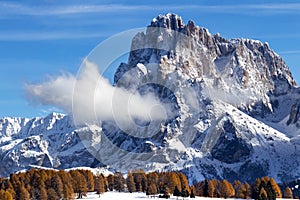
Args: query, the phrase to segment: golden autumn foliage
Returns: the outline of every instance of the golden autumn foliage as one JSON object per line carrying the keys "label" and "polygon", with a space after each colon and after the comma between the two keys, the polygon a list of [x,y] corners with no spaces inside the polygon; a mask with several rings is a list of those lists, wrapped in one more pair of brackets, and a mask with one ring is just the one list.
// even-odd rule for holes
{"label": "golden autumn foliage", "polygon": [[231,183],[226,180],[222,180],[224,181],[221,181],[220,186],[220,193],[221,197],[224,197],[225,199],[228,198],[233,197],[235,193],[235,191]]}
{"label": "golden autumn foliage", "polygon": [[[90,170],[72,170],[68,172],[61,170],[57,171],[53,170],[32,169],[26,172],[16,174],[12,174],[9,178],[0,178],[0,199],[7,200],[15,199],[20,200],[25,200],[34,199],[38,200],[51,199],[49,200],[64,199],[69,200],[77,198],[82,198],[88,191],[95,192],[99,195],[109,190],[132,192],[144,192],[148,195],[154,195],[159,194],[160,196],[167,197],[171,194],[184,198],[189,196],[192,198],[199,196],[221,198],[231,198],[250,199],[250,198],[262,200],[271,200],[282,197],[282,193],[279,187],[273,178],[267,177],[258,178],[251,186],[246,182],[235,181],[232,183],[226,180],[218,180],[214,179],[198,182],[190,186],[187,178],[182,172],[154,172],[146,173],[142,170],[138,170],[128,171],[126,180],[121,172],[117,172],[106,177],[102,174],[94,175]],[[290,188],[285,188],[283,197],[288,198],[294,197]]]}
{"label": "golden autumn foliage", "polygon": [[182,173],[178,173],[178,175],[181,185],[181,190],[185,190],[188,194],[190,194],[190,190],[188,181],[186,176]]}
{"label": "golden autumn foliage", "polygon": [[235,197],[240,199],[243,198],[244,198],[245,188],[245,187],[240,181],[236,181],[235,179],[234,183],[233,188],[234,186],[235,193]]}
{"label": "golden autumn foliage", "polygon": [[147,189],[146,195],[154,195],[158,194],[157,185],[156,185],[153,183],[151,183]]}
{"label": "golden autumn foliage", "polygon": [[76,170],[72,170],[69,172],[72,178],[72,186],[75,193],[77,193],[77,198],[81,198],[87,194],[88,189],[88,185],[86,180],[84,176],[80,171]]}
{"label": "golden autumn foliage", "polygon": [[105,176],[102,174],[99,175],[94,178],[94,186],[95,190],[99,196],[106,191],[107,183]]}
{"label": "golden autumn foliage", "polygon": [[30,195],[28,191],[26,190],[24,186],[19,186],[17,197],[19,200],[30,200]]}
{"label": "golden autumn foliage", "polygon": [[2,190],[1,188],[0,193],[0,199],[3,200],[13,200],[13,198],[12,194],[8,191]]}
{"label": "golden autumn foliage", "polygon": [[127,190],[131,193],[136,191],[136,187],[135,185],[134,178],[131,172],[128,172],[126,180]]}
{"label": "golden autumn foliage", "polygon": [[214,180],[209,180],[211,181],[208,181],[207,191],[208,197],[215,197],[216,183],[215,185]]}
{"label": "golden autumn foliage", "polygon": [[133,170],[132,172],[134,179],[136,190],[138,192],[146,192],[148,185],[147,177],[146,173],[142,170]]}
{"label": "golden autumn foliage", "polygon": [[260,188],[262,189],[260,190],[258,199],[261,200],[267,200],[268,199],[268,195],[265,189],[264,188]]}
{"label": "golden autumn foliage", "polygon": [[251,198],[251,194],[252,190],[250,185],[246,182],[245,182],[244,186],[245,190],[243,191],[244,193],[244,197],[242,198],[246,199],[250,199]]}
{"label": "golden autumn foliage", "polygon": [[116,172],[114,175],[114,189],[117,191],[121,192],[125,191],[125,180],[121,172]]}
{"label": "golden autumn foliage", "polygon": [[293,198],[293,194],[291,189],[288,187],[286,187],[284,191],[284,198],[291,199]]}
{"label": "golden autumn foliage", "polygon": [[158,182],[159,178],[158,173],[154,172],[151,172],[147,174],[147,178],[148,184],[149,185],[153,184],[158,185]]}
{"label": "golden autumn foliage", "polygon": [[276,198],[282,198],[282,193],[280,188],[272,177],[271,179],[270,177],[269,181],[272,188],[275,192],[276,196]]}
{"label": "golden autumn foliage", "polygon": [[94,191],[94,177],[93,173],[89,170],[85,170],[79,169],[81,170],[78,170],[84,177],[87,183],[87,191],[90,192]]}

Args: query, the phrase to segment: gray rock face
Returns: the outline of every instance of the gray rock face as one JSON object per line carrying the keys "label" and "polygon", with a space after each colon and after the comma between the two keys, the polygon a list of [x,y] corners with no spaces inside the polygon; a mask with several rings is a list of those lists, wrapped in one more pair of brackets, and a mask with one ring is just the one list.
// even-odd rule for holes
{"label": "gray rock face", "polygon": [[221,130],[216,130],[221,132],[217,142],[213,148],[211,153],[212,153],[213,158],[214,158],[222,162],[230,164],[245,161],[248,157],[249,159],[253,147],[244,140],[243,139],[238,137],[236,128],[235,128],[233,123],[228,120],[226,121],[225,121]]}
{"label": "gray rock face", "polygon": [[[165,139],[167,149],[172,139],[180,139],[185,145],[189,134],[193,142],[185,148],[199,149],[202,155],[193,155],[192,167],[187,171],[194,174],[196,170],[206,178],[219,177],[225,177],[232,180],[239,177],[244,180],[251,180],[262,175],[271,175],[282,180],[290,176],[281,176],[283,169],[274,165],[274,162],[282,162],[284,155],[276,149],[275,144],[284,149],[292,149],[295,144],[289,143],[288,132],[274,132],[272,128],[282,131],[287,130],[285,125],[280,122],[285,120],[289,114],[289,110],[299,97],[298,87],[295,82],[289,69],[280,56],[270,49],[269,45],[256,40],[242,39],[234,39],[228,40],[217,34],[210,34],[207,29],[196,26],[194,22],[190,21],[185,25],[182,19],[174,14],[165,14],[153,19],[146,32],[137,34],[132,41],[132,50],[127,64],[121,64],[115,75],[115,84],[121,87],[130,87],[139,88],[144,82],[128,79],[124,82],[120,81],[125,74],[129,74],[133,77],[137,75],[140,80],[147,80],[151,82],[157,82],[173,91],[177,100],[180,115],[170,121],[177,125],[164,134],[169,137]],[[186,109],[186,107],[191,108],[183,94],[187,91],[183,88],[192,88],[197,97],[199,110],[195,111]],[[147,74],[138,74],[138,65],[143,64],[147,69]],[[297,116],[297,109],[294,105],[288,124]],[[224,112],[229,116],[228,120],[222,121]],[[156,72],[153,73],[152,65],[156,65]],[[299,176],[297,169],[294,173],[293,177]],[[192,161],[185,160],[186,165]],[[170,162],[170,166],[177,165]]]}
{"label": "gray rock face", "polygon": [[287,120],[287,125],[294,124],[295,124],[297,128],[300,128],[299,120],[300,118],[300,102],[299,100],[294,104],[292,105],[288,121]]}
{"label": "gray rock face", "polygon": [[[145,65],[152,63],[159,63],[157,79],[164,83],[167,73],[170,74],[169,68],[170,63],[174,63],[175,71],[179,71],[185,74],[192,80],[208,76],[217,80],[216,85],[228,94],[233,93],[242,97],[243,99],[237,101],[239,107],[254,117],[259,115],[269,121],[278,121],[282,120],[281,111],[277,112],[276,107],[271,103],[275,101],[279,104],[283,104],[281,96],[286,95],[294,95],[296,84],[289,69],[284,62],[281,57],[271,50],[267,43],[263,44],[259,41],[246,39],[236,39],[228,40],[220,36],[220,34],[213,35],[209,33],[207,29],[196,26],[191,20],[186,26],[181,18],[174,14],[168,14],[159,16],[152,21],[146,33],[138,33],[132,42],[132,50],[127,64],[122,63],[115,74],[115,84],[127,72],[136,67],[139,62]],[[174,32],[169,33],[162,30],[169,30]]]}

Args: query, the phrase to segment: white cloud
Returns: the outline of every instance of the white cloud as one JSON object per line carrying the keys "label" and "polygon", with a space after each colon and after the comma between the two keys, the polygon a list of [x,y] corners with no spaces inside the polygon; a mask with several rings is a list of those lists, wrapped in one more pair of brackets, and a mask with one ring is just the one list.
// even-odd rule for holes
{"label": "white cloud", "polygon": [[74,84],[75,86],[76,79],[73,75],[69,74],[62,74],[61,76],[55,77],[50,77],[49,80],[38,84],[33,84],[25,83],[24,88],[26,93],[26,97],[32,104],[53,105],[66,111],[67,112],[71,112],[72,110],[72,99]]}
{"label": "white cloud", "polygon": [[98,123],[94,120],[114,120],[118,123],[122,123],[122,126],[132,123],[134,119],[137,119],[147,121],[164,120],[166,117],[165,107],[153,94],[149,94],[142,96],[140,94],[130,92],[122,88],[115,87],[110,84],[108,80],[101,76],[96,65],[86,60],[78,77],[70,74],[63,74],[60,76],[51,78],[47,81],[36,84],[24,84],[27,99],[32,103],[53,106],[63,110],[69,114],[73,114],[77,123]]}

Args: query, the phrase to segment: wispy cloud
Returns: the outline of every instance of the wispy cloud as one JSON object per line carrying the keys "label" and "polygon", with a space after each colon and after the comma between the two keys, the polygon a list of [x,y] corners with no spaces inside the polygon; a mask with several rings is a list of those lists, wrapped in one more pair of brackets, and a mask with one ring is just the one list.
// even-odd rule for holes
{"label": "wispy cloud", "polygon": [[250,7],[258,9],[275,10],[288,10],[286,11],[295,10],[299,10],[300,8],[300,3],[283,3],[285,4],[281,3],[280,4],[276,3],[278,4],[264,4],[250,5]]}
{"label": "wispy cloud", "polygon": [[33,32],[9,32],[1,33],[0,31],[0,41],[30,41],[51,40],[57,40],[61,39],[68,40],[77,39],[92,38],[107,37],[111,34],[101,32],[97,33],[93,32],[94,33],[86,33],[66,32],[43,32],[35,31]]}
{"label": "wispy cloud", "polygon": [[296,54],[300,54],[300,50],[291,50],[289,51],[285,51],[277,52],[281,55],[287,55]]}
{"label": "wispy cloud", "polygon": [[39,6],[27,5],[19,3],[14,3],[6,2],[4,3],[0,3],[0,10],[2,14],[9,14],[30,15],[34,16],[43,15],[63,15],[78,14],[93,13],[114,12],[136,10],[148,10],[152,8],[153,10],[153,7],[147,6],[135,6],[115,4],[99,5],[92,4],[84,5],[71,5],[49,6],[45,6],[41,5]]}
{"label": "wispy cloud", "polygon": [[155,7],[152,5],[134,5],[112,4],[85,4],[63,5],[52,5],[48,6],[42,5],[28,5],[20,3],[2,2],[0,6],[1,15],[13,14],[38,16],[39,15],[69,15],[91,13],[117,12],[137,10],[140,11],[167,10],[197,10],[207,12],[229,13],[250,14],[258,13],[263,14],[272,14],[289,13],[300,14],[300,3],[292,3],[258,4],[248,4],[226,5],[204,5],[190,4],[178,6],[179,5],[162,5]]}

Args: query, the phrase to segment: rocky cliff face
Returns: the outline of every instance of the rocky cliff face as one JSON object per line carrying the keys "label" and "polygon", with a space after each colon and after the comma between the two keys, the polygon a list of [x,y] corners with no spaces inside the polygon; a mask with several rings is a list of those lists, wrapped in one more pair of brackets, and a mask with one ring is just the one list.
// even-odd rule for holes
{"label": "rocky cliff face", "polygon": [[288,125],[295,124],[297,128],[300,128],[299,120],[300,118],[300,102],[298,101],[292,105],[290,113],[289,118],[286,124]]}
{"label": "rocky cliff face", "polygon": [[[170,140],[177,139],[183,143],[186,148],[199,149],[202,155],[193,155],[193,164],[184,163],[198,169],[199,173],[206,171],[203,175],[231,178],[241,173],[245,174],[245,179],[252,179],[258,175],[264,175],[271,174],[279,179],[285,179],[284,170],[280,170],[275,163],[285,160],[274,145],[285,144],[281,148],[287,149],[299,148],[290,142],[291,131],[299,133],[298,129],[286,126],[292,123],[296,124],[298,113],[297,100],[299,96],[299,90],[289,69],[279,55],[272,51],[267,43],[248,39],[234,39],[228,40],[217,34],[210,34],[207,29],[196,26],[193,21],[189,21],[186,25],[180,17],[174,14],[168,14],[159,16],[152,20],[145,33],[139,33],[133,38],[130,56],[127,63],[122,63],[115,74],[115,84],[121,87],[133,87],[133,90],[150,82],[170,89],[174,93],[180,115],[171,121],[177,125],[167,129],[165,135],[170,136],[166,141],[170,144]],[[198,99],[196,106],[192,104],[189,97]],[[192,138],[192,142],[187,142],[187,135]],[[139,77],[135,79],[122,78],[125,77]],[[224,113],[226,113],[227,119],[223,121]],[[244,118],[234,117],[236,113]],[[284,133],[278,133],[274,130],[278,130]],[[262,149],[268,153],[261,153]],[[292,150],[291,154],[298,154]],[[220,167],[215,167],[218,162]],[[274,155],[270,152],[278,152]],[[257,139],[254,143],[253,138]]]}
{"label": "rocky cliff face", "polygon": [[131,51],[127,63],[121,63],[114,76],[115,87],[120,87],[143,94],[153,92],[167,105],[167,118],[163,121],[151,123],[136,119],[137,128],[130,130],[123,130],[113,121],[102,122],[100,126],[74,128],[71,118],[67,116],[48,117],[44,119],[2,119],[0,132],[2,135],[0,145],[1,163],[12,163],[3,167],[1,174],[6,175],[12,171],[24,168],[30,164],[63,168],[82,165],[89,166],[98,166],[104,163],[125,172],[131,168],[143,168],[147,170],[180,170],[186,173],[191,181],[207,178],[222,178],[252,181],[257,177],[268,175],[280,181],[291,180],[300,176],[300,155],[299,106],[300,92],[288,68],[280,56],[270,49],[269,44],[247,39],[226,39],[217,34],[210,34],[207,29],[196,26],[191,20],[186,25],[181,18],[174,14],[165,14],[153,19],[145,32],[139,33],[132,40]]}
{"label": "rocky cliff face", "polygon": [[276,114],[276,107],[281,107],[281,96],[286,94],[295,93],[294,91],[296,84],[289,69],[280,56],[270,49],[267,43],[263,44],[259,41],[246,39],[236,39],[228,40],[223,38],[218,34],[213,35],[209,33],[207,29],[198,27],[190,20],[186,26],[179,16],[172,14],[168,14],[159,16],[152,21],[146,32],[136,35],[132,42],[132,49],[128,63],[122,63],[115,75],[116,84],[122,76],[127,72],[136,67],[138,63],[145,65],[159,63],[157,74],[147,74],[147,77],[152,76],[156,76],[153,79],[157,78],[156,82],[165,81],[172,74],[180,72],[190,80],[202,79],[206,77],[213,79],[213,88],[219,88],[229,95],[237,95],[243,98],[238,102],[234,104],[255,116],[259,115],[263,118],[270,114],[275,112],[275,114],[267,117],[268,119],[278,121],[283,119],[280,117],[282,112]]}

